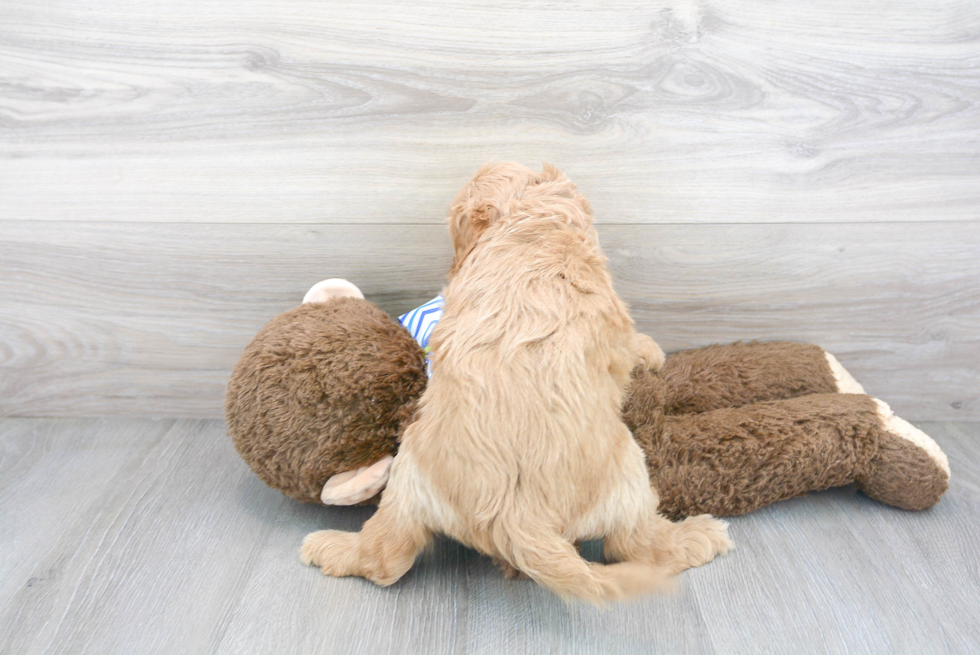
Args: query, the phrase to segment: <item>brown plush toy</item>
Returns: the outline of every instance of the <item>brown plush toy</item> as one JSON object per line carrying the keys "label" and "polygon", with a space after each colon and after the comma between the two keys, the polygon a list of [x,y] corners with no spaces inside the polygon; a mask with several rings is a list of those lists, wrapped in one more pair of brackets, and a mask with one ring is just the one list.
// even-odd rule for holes
{"label": "brown plush toy", "polygon": [[[888,505],[915,510],[932,507],[947,489],[950,469],[945,454],[929,436],[891,413],[886,404],[869,396],[830,354],[813,345],[778,342],[714,346],[671,354],[660,372],[636,370],[623,418],[645,452],[652,482],[661,497],[660,511],[671,519],[704,513],[735,515],[808,492],[853,483],[867,495]],[[326,280],[310,290],[302,305],[271,320],[247,347],[229,381],[225,406],[228,429],[241,456],[266,483],[301,501],[353,505],[374,498],[383,487],[402,432],[426,384],[425,353],[408,331],[363,297],[354,285],[342,280]]]}

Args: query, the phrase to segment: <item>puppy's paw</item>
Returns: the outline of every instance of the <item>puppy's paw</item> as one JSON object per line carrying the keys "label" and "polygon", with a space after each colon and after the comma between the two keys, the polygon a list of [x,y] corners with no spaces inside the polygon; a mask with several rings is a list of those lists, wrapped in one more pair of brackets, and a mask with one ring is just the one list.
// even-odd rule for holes
{"label": "puppy's paw", "polygon": [[636,333],[634,341],[634,351],[638,359],[638,363],[647,369],[651,369],[658,373],[661,370],[665,362],[665,354],[658,344],[650,337],[644,334]]}
{"label": "puppy's paw", "polygon": [[322,574],[337,577],[352,575],[352,565],[355,554],[354,550],[357,533],[353,533],[331,530],[323,530],[310,533],[304,539],[299,553],[301,562],[305,565],[315,565],[321,567]]}
{"label": "puppy's paw", "polygon": [[304,538],[299,552],[300,560],[305,566],[315,565],[319,565],[319,546],[323,539],[333,531],[325,530],[310,533]]}
{"label": "puppy's paw", "polygon": [[715,556],[725,554],[735,546],[729,536],[727,522],[713,518],[710,514],[703,514],[694,517],[690,517],[677,524],[678,532],[678,544],[683,552],[684,568],[696,567],[710,562]]}

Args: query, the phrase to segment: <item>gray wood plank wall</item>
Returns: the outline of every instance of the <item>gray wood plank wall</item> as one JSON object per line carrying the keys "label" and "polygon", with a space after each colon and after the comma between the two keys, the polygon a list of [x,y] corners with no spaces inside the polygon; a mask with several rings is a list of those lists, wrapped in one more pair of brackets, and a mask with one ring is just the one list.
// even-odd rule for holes
{"label": "gray wood plank wall", "polygon": [[389,312],[401,312],[437,293],[449,256],[442,218],[451,197],[480,163],[491,158],[554,162],[569,172],[593,203],[621,293],[631,302],[640,326],[670,350],[739,339],[793,339],[817,342],[835,353],[871,391],[909,419],[971,420],[980,417],[980,7],[970,0],[790,3],[709,0],[587,3],[388,3],[201,1],[157,4],[0,1],[0,416],[118,415],[220,417],[223,384],[240,350],[267,319],[298,302],[309,285],[328,276],[349,277]]}

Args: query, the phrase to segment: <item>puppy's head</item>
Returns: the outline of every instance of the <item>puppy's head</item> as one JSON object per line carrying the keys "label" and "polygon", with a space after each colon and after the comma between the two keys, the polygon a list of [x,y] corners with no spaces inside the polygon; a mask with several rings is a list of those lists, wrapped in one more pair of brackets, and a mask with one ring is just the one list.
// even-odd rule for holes
{"label": "puppy's head", "polygon": [[542,172],[536,172],[516,162],[489,162],[481,167],[473,177],[458,193],[450,208],[447,221],[454,248],[454,256],[450,276],[454,275],[486,229],[517,212],[525,211],[531,198],[524,199],[529,189],[533,189],[530,195],[535,197],[531,204],[540,205],[543,197],[571,199],[578,213],[591,223],[591,210],[586,200],[562,172],[550,164],[544,164]]}
{"label": "puppy's head", "polygon": [[536,181],[539,174],[516,162],[490,162],[483,165],[457,195],[450,208],[447,221],[454,248],[454,257],[450,274],[454,275],[483,232],[507,213],[510,202],[522,195],[525,188]]}

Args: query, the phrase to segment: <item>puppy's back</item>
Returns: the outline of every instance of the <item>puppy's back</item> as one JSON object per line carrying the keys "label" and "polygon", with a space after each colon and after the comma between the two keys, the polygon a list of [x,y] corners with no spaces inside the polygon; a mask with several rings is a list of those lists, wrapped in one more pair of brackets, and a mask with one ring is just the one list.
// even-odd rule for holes
{"label": "puppy's back", "polygon": [[[431,424],[427,430],[430,453],[422,459],[434,466],[429,477],[458,507],[480,522],[493,520],[511,503],[552,506],[563,521],[589,510],[595,498],[616,474],[618,452],[609,440],[630,438],[620,420],[620,404],[633,362],[630,347],[632,321],[615,292],[592,226],[580,226],[555,218],[521,220],[490,228],[446,290],[445,315],[432,335],[433,375],[420,407],[420,420]],[[610,435],[610,425],[623,428],[619,435]]]}

